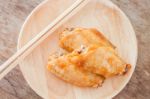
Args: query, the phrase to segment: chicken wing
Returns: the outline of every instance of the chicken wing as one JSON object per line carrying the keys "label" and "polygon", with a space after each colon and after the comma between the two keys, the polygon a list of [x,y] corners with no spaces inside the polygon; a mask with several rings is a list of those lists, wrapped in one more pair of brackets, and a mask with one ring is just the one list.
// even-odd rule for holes
{"label": "chicken wing", "polygon": [[114,46],[99,32],[95,29],[77,28],[73,29],[68,29],[61,33],[60,38],[60,46],[64,49],[70,53],[67,53],[67,54],[59,56],[58,55],[54,56],[51,55],[49,58],[48,65],[48,70],[55,75],[63,80],[78,86],[87,87],[96,87],[100,86],[104,82],[104,78],[112,77],[112,76],[125,74],[129,69],[131,66],[123,61],[116,52]]}
{"label": "chicken wing", "polygon": [[94,45],[92,44],[96,45],[111,46],[109,47],[115,48],[100,32],[95,29],[78,28],[77,28],[73,29],[67,29],[63,32],[61,33],[60,38],[60,46],[64,49],[70,52],[76,49],[80,48],[81,45],[87,46]]}
{"label": "chicken wing", "polygon": [[78,86],[87,87],[96,87],[101,86],[104,80],[104,77],[100,76],[96,74],[94,74],[90,72],[83,70],[83,68],[81,68],[82,63],[82,59],[80,55],[76,53],[73,53],[69,54],[57,57],[51,56],[50,57],[48,64],[48,70],[55,75],[63,80]]}
{"label": "chicken wing", "polygon": [[117,54],[113,48],[104,46],[94,46],[90,47],[85,50],[83,50],[81,54],[83,62],[82,61],[84,69],[91,72],[102,75],[103,76],[106,78],[111,77],[117,75],[122,75],[126,73],[129,69],[131,67],[130,65],[125,63]]}

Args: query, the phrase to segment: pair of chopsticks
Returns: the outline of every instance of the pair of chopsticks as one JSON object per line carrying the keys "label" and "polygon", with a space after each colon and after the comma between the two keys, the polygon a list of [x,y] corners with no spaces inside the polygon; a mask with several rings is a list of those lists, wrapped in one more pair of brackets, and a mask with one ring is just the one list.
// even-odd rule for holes
{"label": "pair of chopsticks", "polygon": [[26,56],[30,54],[33,49],[35,48],[45,39],[52,33],[63,23],[67,20],[67,18],[71,17],[73,14],[77,13],[77,11],[87,4],[89,0],[78,0],[66,10],[60,15],[50,24],[44,29],[35,37],[31,40],[23,47],[19,50],[10,58],[3,64],[0,67],[0,79],[2,78],[10,71],[18,64],[19,64],[19,62],[23,60]]}

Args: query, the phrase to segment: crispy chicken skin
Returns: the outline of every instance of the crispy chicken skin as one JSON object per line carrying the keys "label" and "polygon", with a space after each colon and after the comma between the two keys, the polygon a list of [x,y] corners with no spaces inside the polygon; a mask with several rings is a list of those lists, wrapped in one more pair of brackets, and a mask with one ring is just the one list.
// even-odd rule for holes
{"label": "crispy chicken skin", "polygon": [[87,49],[82,51],[82,53],[80,54],[82,57],[83,63],[82,61],[84,69],[93,73],[94,73],[104,76],[106,78],[111,77],[117,75],[122,75],[126,73],[129,69],[131,67],[130,65],[125,63],[117,54],[114,49],[110,47],[98,46],[92,46],[88,48]]}
{"label": "crispy chicken skin", "polygon": [[100,32],[95,29],[79,28],[70,28],[72,29],[67,29],[63,32],[60,35],[60,39],[59,44],[60,42],[60,47],[69,52],[63,55],[50,55],[47,68],[52,73],[63,80],[70,83],[78,86],[87,87],[96,87],[101,86],[104,81],[104,78],[107,78],[112,77],[118,75],[124,75],[131,67],[132,66],[128,64],[121,59],[115,50],[115,48]]}
{"label": "crispy chicken skin", "polygon": [[57,57],[51,56],[49,58],[48,67],[47,67],[49,71],[55,75],[63,80],[78,86],[87,87],[96,87],[101,86],[104,80],[104,77],[100,76],[96,74],[94,74],[90,72],[83,70],[82,66],[81,66],[83,61],[82,60],[81,56],[79,54],[75,53],[72,53],[70,54]]}
{"label": "crispy chicken skin", "polygon": [[70,29],[67,29],[60,34],[60,46],[64,49],[70,52],[78,48],[80,48],[81,45],[87,46],[94,45],[92,44],[96,45],[109,46],[113,48],[116,48],[101,34],[103,33],[101,33],[95,29],[79,28],[72,29],[74,28]]}

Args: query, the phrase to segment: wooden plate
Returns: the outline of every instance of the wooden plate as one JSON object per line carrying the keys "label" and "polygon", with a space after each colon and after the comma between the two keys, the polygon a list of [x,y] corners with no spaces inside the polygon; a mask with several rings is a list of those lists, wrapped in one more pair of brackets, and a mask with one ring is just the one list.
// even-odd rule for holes
{"label": "wooden plate", "polygon": [[[101,99],[110,98],[114,96],[120,92],[125,86],[131,77],[135,67],[137,58],[137,46],[136,37],[133,29],[128,19],[124,13],[115,5],[111,1],[107,0],[91,0],[88,4],[72,17],[56,31],[53,33],[42,43],[29,55],[20,63],[20,67],[23,74],[25,78],[33,90],[42,97],[46,99]],[[106,80],[102,87],[96,88],[82,88],[74,86],[63,81],[59,79],[47,71],[46,66],[49,53],[55,52],[58,48],[58,35],[65,27],[93,27],[98,29],[116,46],[118,51],[120,55],[124,60],[132,65],[132,67],[128,74],[124,76],[119,76],[112,78]],[[23,46],[38,33],[51,22],[67,8],[76,1],[74,0],[46,0],[37,7],[30,15],[25,22],[21,31],[20,36],[18,42],[18,49]]]}

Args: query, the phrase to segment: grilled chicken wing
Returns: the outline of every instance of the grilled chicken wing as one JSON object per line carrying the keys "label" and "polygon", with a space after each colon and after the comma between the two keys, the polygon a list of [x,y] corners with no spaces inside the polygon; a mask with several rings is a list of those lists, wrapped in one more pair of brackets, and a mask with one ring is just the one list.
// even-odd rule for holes
{"label": "grilled chicken wing", "polygon": [[96,87],[102,85],[104,78],[112,77],[112,76],[125,74],[131,66],[130,65],[125,63],[118,55],[115,51],[115,47],[99,32],[95,29],[77,28],[73,29],[68,29],[61,33],[60,38],[60,46],[64,49],[70,53],[67,53],[67,54],[59,56],[52,56],[52,55],[49,57],[48,66],[47,66],[49,71],[55,75],[63,80],[78,86],[87,87]]}
{"label": "grilled chicken wing", "polygon": [[113,48],[104,46],[92,46],[86,49],[86,50],[84,49],[81,54],[83,62],[82,61],[84,69],[93,73],[99,74],[105,77],[106,78],[111,77],[117,75],[122,75],[126,73],[131,66],[130,65],[125,63],[117,54]]}
{"label": "grilled chicken wing", "polygon": [[51,56],[50,57],[48,64],[48,69],[49,71],[65,81],[66,81],[75,85],[85,87],[96,87],[102,85],[103,81],[104,81],[104,77],[97,75],[87,71],[83,70],[83,68],[81,68],[82,63],[82,59],[80,55],[76,53],[72,53],[70,54],[57,57]]}
{"label": "grilled chicken wing", "polygon": [[100,33],[100,32],[95,29],[78,28],[77,28],[73,29],[67,29],[63,32],[61,33],[60,38],[60,46],[64,49],[70,52],[78,48],[80,48],[81,45],[87,46],[94,45],[92,44],[97,45],[109,46],[113,48],[115,47]]}

